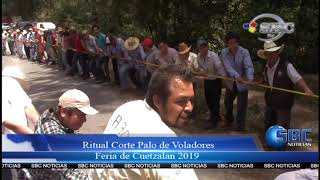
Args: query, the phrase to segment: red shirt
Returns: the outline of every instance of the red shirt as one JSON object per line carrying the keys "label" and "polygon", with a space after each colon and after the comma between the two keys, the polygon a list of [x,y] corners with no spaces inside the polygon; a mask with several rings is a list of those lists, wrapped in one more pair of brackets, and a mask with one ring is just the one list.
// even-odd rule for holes
{"label": "red shirt", "polygon": [[52,39],[52,45],[56,46],[57,44],[57,36],[55,32],[53,32],[51,37]]}
{"label": "red shirt", "polygon": [[37,30],[35,33],[35,39],[39,40],[38,41],[38,44],[41,40],[41,36],[39,32]]}
{"label": "red shirt", "polygon": [[71,48],[70,45],[70,40],[71,36],[69,35],[64,35],[64,39],[63,37],[64,43],[64,49],[66,50],[70,48]]}
{"label": "red shirt", "polygon": [[77,52],[81,52],[85,51],[84,47],[82,46],[79,33],[77,33],[75,39],[75,44],[76,50]]}
{"label": "red shirt", "polygon": [[42,46],[43,45],[44,47],[44,40],[42,35],[38,32],[37,32],[35,36],[36,40],[38,40],[37,44],[38,42],[38,46]]}

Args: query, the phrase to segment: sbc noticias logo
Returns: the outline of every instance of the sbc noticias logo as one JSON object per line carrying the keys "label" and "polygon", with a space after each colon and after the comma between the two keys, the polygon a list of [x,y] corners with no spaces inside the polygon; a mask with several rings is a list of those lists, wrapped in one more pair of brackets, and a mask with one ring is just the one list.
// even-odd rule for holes
{"label": "sbc noticias logo", "polygon": [[277,149],[285,147],[286,145],[291,146],[311,146],[312,140],[307,138],[307,134],[312,133],[311,129],[289,129],[287,130],[281,126],[275,125],[276,126],[271,126],[267,131],[266,130],[265,139],[268,145],[272,147]]}
{"label": "sbc noticias logo", "polygon": [[[264,37],[258,37],[258,40],[265,41],[276,41],[286,34],[290,34],[294,32],[295,30],[295,24],[292,22],[285,22],[280,16],[273,14],[268,13],[264,13],[257,16],[252,19],[249,23],[245,23],[243,24],[243,28],[254,34],[256,33],[257,29],[259,29],[258,33],[256,34],[261,34],[267,36],[266,38]],[[268,20],[267,22],[260,22],[258,25],[257,21],[261,19],[273,19],[273,23]]]}

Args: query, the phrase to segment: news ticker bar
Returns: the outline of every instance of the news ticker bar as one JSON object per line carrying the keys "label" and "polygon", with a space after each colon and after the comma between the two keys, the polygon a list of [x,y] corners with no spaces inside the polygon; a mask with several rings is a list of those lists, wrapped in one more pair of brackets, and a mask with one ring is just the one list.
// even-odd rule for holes
{"label": "news ticker bar", "polygon": [[16,169],[23,168],[39,169],[64,168],[90,169],[101,168],[107,169],[112,168],[123,168],[127,169],[134,168],[142,169],[147,168],[157,168],[188,169],[190,168],[195,169],[206,169],[210,168],[217,169],[252,169],[256,168],[265,169],[299,169],[310,168],[312,169],[319,168],[319,163],[2,163],[2,168],[9,169],[14,168]]}

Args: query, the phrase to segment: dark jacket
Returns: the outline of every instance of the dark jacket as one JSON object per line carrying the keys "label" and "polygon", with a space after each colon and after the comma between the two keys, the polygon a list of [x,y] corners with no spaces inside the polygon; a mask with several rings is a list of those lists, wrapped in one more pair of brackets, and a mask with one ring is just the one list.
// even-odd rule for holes
{"label": "dark jacket", "polygon": [[[280,109],[291,109],[294,103],[294,94],[286,92],[268,88],[265,93],[265,97],[266,105],[273,108]],[[274,74],[273,83],[273,87],[281,88],[286,89],[293,90],[294,86],[294,85],[290,79],[287,74],[287,67],[289,63],[289,61],[283,58],[281,58]],[[267,68],[265,68],[264,73],[264,82],[268,82],[267,72]]]}

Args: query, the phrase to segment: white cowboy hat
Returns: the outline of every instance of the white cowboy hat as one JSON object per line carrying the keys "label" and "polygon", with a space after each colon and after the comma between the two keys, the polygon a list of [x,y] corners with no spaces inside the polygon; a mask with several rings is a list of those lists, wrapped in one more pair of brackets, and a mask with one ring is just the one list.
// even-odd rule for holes
{"label": "white cowboy hat", "polygon": [[27,32],[28,31],[24,30],[22,32],[23,35],[27,34]]}
{"label": "white cowboy hat", "polygon": [[282,46],[278,46],[272,41],[266,41],[264,44],[264,49],[257,50],[259,51],[257,53],[258,57],[259,57],[263,59],[267,59],[265,55],[265,52],[272,52],[279,51],[279,53],[281,53],[284,47],[284,44],[280,45]]}
{"label": "white cowboy hat", "polygon": [[5,76],[14,78],[18,81],[22,88],[24,88],[26,90],[30,89],[31,85],[31,84],[27,79],[25,75],[20,69],[19,67],[15,66],[9,66],[5,67],[2,71],[2,76]]}
{"label": "white cowboy hat", "polygon": [[135,37],[130,37],[125,41],[124,45],[126,49],[130,51],[130,50],[134,50],[134,49],[138,48],[138,47],[140,43],[139,39]]}

